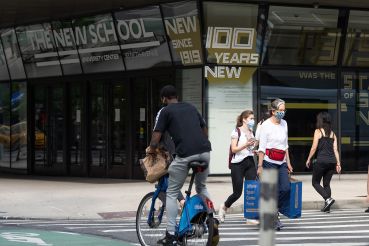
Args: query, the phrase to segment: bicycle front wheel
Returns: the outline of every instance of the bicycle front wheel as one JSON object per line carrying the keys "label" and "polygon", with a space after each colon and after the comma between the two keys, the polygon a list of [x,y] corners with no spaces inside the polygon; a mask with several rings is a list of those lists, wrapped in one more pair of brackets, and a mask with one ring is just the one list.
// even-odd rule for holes
{"label": "bicycle front wheel", "polygon": [[152,211],[151,208],[154,192],[151,192],[146,195],[142,199],[137,210],[136,217],[136,228],[137,234],[139,241],[142,246],[150,246],[157,245],[157,241],[162,238],[165,234],[167,218],[166,219],[165,202],[165,193],[161,192],[155,201]]}
{"label": "bicycle front wheel", "polygon": [[219,239],[219,235],[217,227],[218,226],[213,216],[213,214],[206,214],[206,216],[201,218],[200,216],[196,222],[192,223],[193,231],[190,235],[186,235],[184,239],[184,245],[193,246],[214,246],[218,245]]}

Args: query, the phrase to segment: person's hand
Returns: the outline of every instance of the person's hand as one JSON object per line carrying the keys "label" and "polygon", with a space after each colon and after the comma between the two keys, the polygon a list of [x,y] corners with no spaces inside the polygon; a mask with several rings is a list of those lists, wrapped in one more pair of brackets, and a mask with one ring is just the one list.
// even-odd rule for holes
{"label": "person's hand", "polygon": [[311,160],[309,158],[306,162],[306,167],[309,168],[310,168]]}
{"label": "person's hand", "polygon": [[246,147],[249,147],[254,146],[254,145],[256,141],[255,139],[249,139],[246,144]]}
{"label": "person's hand", "polygon": [[294,172],[293,171],[293,168],[291,164],[289,164],[291,163],[287,164],[289,174],[290,173]]}
{"label": "person's hand", "polygon": [[337,163],[336,168],[337,173],[341,173],[341,167],[340,163]]}
{"label": "person's hand", "polygon": [[260,177],[262,173],[263,169],[263,167],[262,166],[258,166],[257,172],[257,176],[259,176]]}
{"label": "person's hand", "polygon": [[146,148],[146,154],[156,154],[156,149],[150,146]]}

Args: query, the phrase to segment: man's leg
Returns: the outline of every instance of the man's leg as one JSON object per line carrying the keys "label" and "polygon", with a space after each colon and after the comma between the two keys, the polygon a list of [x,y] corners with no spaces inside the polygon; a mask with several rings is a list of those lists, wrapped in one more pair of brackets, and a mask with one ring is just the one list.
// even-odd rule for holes
{"label": "man's leg", "polygon": [[[206,183],[207,178],[209,173],[209,169],[210,167],[207,168],[207,169],[200,173],[197,173],[195,177],[195,188],[197,193],[207,197],[210,199],[210,196],[207,190]],[[210,164],[210,152],[203,152],[205,153],[201,153],[201,154],[188,157],[188,160],[191,161],[197,160],[198,161],[204,161]]]}
{"label": "man's leg", "polygon": [[168,188],[166,194],[166,205],[168,220],[167,226],[167,230],[170,234],[174,235],[175,231],[176,219],[178,212],[177,199],[180,191],[184,183],[188,173],[188,167],[187,165],[188,161],[184,158],[179,158],[178,155],[169,167],[168,171],[169,175]]}
{"label": "man's leg", "polygon": [[[369,203],[369,164],[368,166],[368,171],[367,186],[367,203]],[[367,210],[365,210],[365,212],[369,213],[369,206]]]}

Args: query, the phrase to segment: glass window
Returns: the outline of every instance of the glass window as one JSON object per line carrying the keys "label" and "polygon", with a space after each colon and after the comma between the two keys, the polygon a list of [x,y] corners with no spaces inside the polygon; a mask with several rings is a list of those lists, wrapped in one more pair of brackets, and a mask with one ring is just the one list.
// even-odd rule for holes
{"label": "glass window", "polygon": [[[256,95],[255,87],[257,72],[257,68],[253,67],[231,67],[240,70],[235,70],[239,73],[237,77],[229,78],[219,78],[212,76],[208,69],[215,69],[216,67],[205,68],[205,74],[209,73],[207,77],[208,91],[207,99],[208,117],[209,138],[212,145],[211,159],[216,160],[222,163],[227,163],[229,145],[230,143],[230,134],[235,128],[237,116],[246,109],[253,110],[254,106],[253,99]],[[224,173],[224,166],[220,165],[211,165],[211,173]]]}
{"label": "glass window", "polygon": [[197,2],[193,1],[188,2],[182,2],[163,4],[162,7],[166,31],[170,39],[170,44],[173,60],[176,65],[194,65],[203,63],[201,43],[200,23],[198,15]]}
{"label": "glass window", "polygon": [[369,155],[369,76],[369,72],[351,71],[346,71],[342,73],[341,106],[341,125],[342,147],[341,151],[342,157],[342,163],[346,163],[348,165],[344,165],[344,170],[353,171],[365,171],[367,170]]}
{"label": "glass window", "polygon": [[259,48],[260,40],[257,40],[257,24],[258,6],[256,5],[231,3],[209,2],[204,2],[204,17],[206,32],[206,39],[205,43],[207,52],[207,62],[212,63],[228,65],[232,64],[237,65],[258,65],[259,61]]}
{"label": "glass window", "polygon": [[339,10],[330,9],[301,8],[293,7],[271,6],[269,9],[268,27],[265,39],[265,44],[267,48],[266,54],[263,58],[264,64],[308,65],[335,65],[337,61],[338,52],[340,40],[341,29],[337,28]]}
{"label": "glass window", "polygon": [[24,69],[20,51],[19,50],[18,44],[14,29],[7,29],[5,30],[0,30],[1,37],[3,44],[4,53],[7,60],[8,68],[12,79],[25,79],[26,77]]}
{"label": "glass window", "polygon": [[61,76],[61,69],[59,60],[57,52],[56,52],[54,39],[50,23],[44,23],[29,26],[25,26],[17,27],[16,31],[20,48],[26,71],[28,78],[44,77],[49,76]]}
{"label": "glass window", "polygon": [[120,71],[124,70],[124,67],[120,50],[118,43],[117,36],[112,17],[109,13],[105,15],[101,15],[81,18],[73,21],[74,29],[74,36],[76,40],[76,43],[79,48],[80,57],[82,61],[83,69],[85,73],[91,73],[113,71]]}
{"label": "glass window", "polygon": [[9,80],[9,74],[7,68],[6,59],[5,61],[5,56],[4,54],[2,44],[0,39],[0,80]]}
{"label": "glass window", "polygon": [[181,93],[181,100],[188,102],[194,105],[198,111],[202,114],[202,69],[200,68],[196,68],[194,69],[185,69],[177,70],[176,73],[176,81],[179,88],[178,88]]}
{"label": "glass window", "polygon": [[54,21],[52,23],[53,33],[55,38],[55,42],[58,52],[59,57],[63,72],[63,74],[67,75],[72,74],[78,74],[82,73],[80,61],[77,49],[75,37],[73,33],[72,23],[69,21]]}
{"label": "glass window", "polygon": [[0,167],[10,167],[10,152],[11,148],[10,129],[10,83],[7,83],[3,82],[5,83],[0,83]]}
{"label": "glass window", "polygon": [[348,66],[369,66],[369,29],[368,25],[369,19],[369,12],[360,11],[356,11],[352,10],[350,13],[346,39],[344,56],[343,65]]}
{"label": "glass window", "polygon": [[146,7],[148,8],[127,11],[123,11],[115,13],[118,36],[121,43],[121,47],[127,69],[140,69],[149,68],[157,66],[167,66],[171,65],[171,61],[168,44],[167,45],[166,36],[160,11],[158,6]]}
{"label": "glass window", "polygon": [[12,161],[11,164],[11,168],[26,169],[27,167],[27,86],[26,82],[12,82],[11,107],[12,112],[11,117],[11,137],[12,141],[11,156]]}
{"label": "glass window", "polygon": [[317,114],[322,111],[329,112],[333,120],[333,130],[338,135],[337,108],[337,79],[335,71],[327,70],[263,70],[260,77],[261,85],[260,90],[261,96],[261,113],[269,110],[271,101],[276,98],[280,98],[286,101],[286,106],[287,112],[285,118],[288,124],[289,142],[289,148],[292,163],[294,167],[294,171],[299,172],[305,171],[305,162],[310,150],[315,129],[316,119]]}

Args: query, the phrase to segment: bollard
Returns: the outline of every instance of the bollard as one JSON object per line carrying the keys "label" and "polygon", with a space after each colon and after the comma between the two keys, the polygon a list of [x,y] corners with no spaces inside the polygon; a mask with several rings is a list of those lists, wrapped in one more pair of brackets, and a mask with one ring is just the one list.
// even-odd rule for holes
{"label": "bollard", "polygon": [[275,228],[277,212],[277,197],[278,173],[276,169],[264,169],[262,173],[261,179],[260,200],[260,210],[259,208],[260,216],[260,222],[259,245],[262,246],[270,246],[275,245]]}

